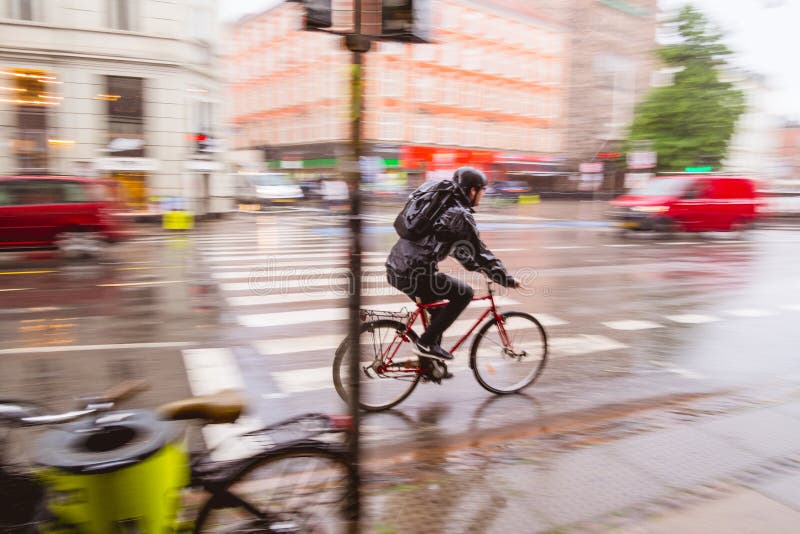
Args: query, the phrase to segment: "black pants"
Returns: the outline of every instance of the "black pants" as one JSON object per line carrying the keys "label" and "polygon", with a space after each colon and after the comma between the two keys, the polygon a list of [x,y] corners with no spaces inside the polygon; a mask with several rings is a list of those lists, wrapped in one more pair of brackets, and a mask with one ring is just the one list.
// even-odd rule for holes
{"label": "black pants", "polygon": [[473,289],[465,283],[445,274],[438,272],[432,274],[426,273],[413,276],[400,276],[389,270],[387,274],[387,281],[394,287],[408,295],[414,302],[418,299],[423,303],[429,303],[444,300],[449,300],[447,306],[431,309],[431,321],[426,331],[420,338],[420,343],[424,345],[440,344],[444,332],[457,318],[469,304],[474,294]]}

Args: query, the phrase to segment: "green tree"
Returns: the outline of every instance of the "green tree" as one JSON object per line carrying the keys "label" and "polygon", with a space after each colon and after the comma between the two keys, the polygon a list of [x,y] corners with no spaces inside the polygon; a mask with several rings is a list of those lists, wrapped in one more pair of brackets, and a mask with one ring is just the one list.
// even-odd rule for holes
{"label": "green tree", "polygon": [[658,155],[658,171],[676,171],[688,166],[709,165],[718,168],[726,156],[728,145],[740,116],[745,111],[744,94],[730,83],[720,80],[719,69],[724,66],[731,52],[721,41],[721,36],[713,30],[705,16],[691,6],[684,6],[675,18],[667,22],[667,29],[672,30],[675,42],[660,47],[657,51],[658,57],[667,67],[676,69],[673,85],[654,88],[637,107],[628,141],[651,140]]}

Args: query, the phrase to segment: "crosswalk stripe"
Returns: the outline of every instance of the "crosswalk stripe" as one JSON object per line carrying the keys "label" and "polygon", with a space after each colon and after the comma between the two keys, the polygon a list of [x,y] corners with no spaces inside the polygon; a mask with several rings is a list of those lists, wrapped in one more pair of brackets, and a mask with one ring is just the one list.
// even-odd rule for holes
{"label": "crosswalk stripe", "polygon": [[[344,338],[345,334],[331,334],[327,335],[279,338],[254,341],[252,346],[262,355],[267,356],[314,352],[321,351],[334,351],[340,344]],[[551,338],[549,342],[560,352],[567,352],[574,355],[603,350],[612,350],[620,348],[624,348],[628,346],[602,336],[596,335],[582,335],[580,336]],[[443,339],[453,342],[466,333],[474,324],[478,317],[456,321],[448,330]],[[509,324],[509,330],[515,330],[523,328],[521,323]],[[414,328],[419,334],[421,331],[421,323],[417,323]],[[542,319],[540,314],[535,315],[543,324],[548,321]]]}
{"label": "crosswalk stripe", "polygon": [[[261,271],[278,268],[290,268],[316,266],[322,267],[339,266],[345,266],[349,265],[349,258],[337,258],[313,260],[278,261],[273,258],[262,258],[254,257],[247,260],[239,260],[245,262],[249,261],[251,262],[260,259],[260,263],[241,263],[238,261],[233,261],[228,264],[211,264],[206,267],[211,271],[221,271],[237,269],[255,269]],[[362,258],[362,264],[384,264],[387,259],[383,257],[378,256],[372,257]]]}
{"label": "crosswalk stripe", "polygon": [[749,318],[753,318],[766,317],[776,315],[776,312],[770,310],[756,309],[737,309],[724,312],[737,317]]}
{"label": "crosswalk stripe", "polygon": [[674,322],[685,324],[701,324],[719,321],[720,319],[716,317],[708,315],[696,314],[684,314],[680,315],[669,315],[664,317]]}
{"label": "crosswalk stripe", "polygon": [[[348,298],[348,291],[344,287],[338,290],[317,291],[312,293],[308,292],[304,292],[262,295],[253,295],[233,297],[228,297],[226,300],[231,307],[281,304],[298,303],[329,300],[338,300]],[[379,288],[366,288],[362,290],[363,297],[380,296],[398,296],[403,294],[395,289],[387,286]]]}
{"label": "crosswalk stripe", "polygon": [[[284,312],[275,312],[256,314],[243,314],[238,316],[237,320],[240,325],[247,327],[259,327],[280,326],[306,323],[311,324],[322,322],[344,320],[349,317],[349,309],[345,307],[330,307],[326,308],[299,310]],[[409,300],[395,302],[383,303],[377,303],[373,305],[367,305],[374,309],[389,311],[400,311],[404,309],[409,310],[414,304]],[[518,302],[507,297],[495,297],[496,304],[501,306],[518,304]],[[471,306],[484,307],[488,305],[488,301],[478,301]]]}
{"label": "crosswalk stripe", "polygon": [[[256,274],[250,281],[242,283],[226,283],[220,284],[220,288],[224,291],[240,291],[244,289],[248,289],[254,292],[270,292],[275,290],[296,289],[303,289],[325,287],[339,290],[343,292],[347,291],[348,285],[348,278],[340,276],[324,276],[321,280],[315,277],[311,277],[296,279],[280,279],[269,281],[260,279]],[[387,277],[383,276],[365,276],[361,278],[363,283],[385,283]]]}
{"label": "crosswalk stripe", "polygon": [[[231,350],[226,348],[203,348],[201,349],[186,349],[182,351],[184,363],[191,391],[195,395],[206,395],[228,389],[245,390],[245,384],[239,367]],[[213,460],[220,461],[246,457],[256,452],[252,445],[242,440],[228,440],[227,438],[263,426],[258,419],[250,416],[243,416],[235,423],[229,424],[207,425],[203,427],[202,432],[208,449],[216,449],[211,452]],[[216,448],[223,443],[227,445],[223,448]]]}
{"label": "crosswalk stripe", "polygon": [[627,330],[632,331],[659,328],[664,326],[650,321],[642,320],[621,320],[619,321],[601,322],[605,326],[617,330]]}
{"label": "crosswalk stripe", "polygon": [[[220,283],[219,289],[226,292],[249,291],[255,293],[271,293],[277,290],[294,289],[326,288],[343,293],[348,290],[348,278],[340,276],[330,276],[320,279],[313,277],[294,279],[279,279],[272,281],[261,279],[255,274],[250,281],[242,282]],[[364,284],[375,283],[386,284],[386,276],[365,276],[361,279]],[[386,291],[392,290],[387,284]],[[395,294],[393,293],[380,293],[384,294]]]}
{"label": "crosswalk stripe", "polygon": [[[212,278],[219,280],[249,279],[254,276],[262,279],[279,277],[283,278],[288,277],[306,276],[339,275],[343,275],[350,272],[349,267],[332,267],[281,269],[273,269],[263,266],[258,269],[246,271],[241,271],[219,272],[212,273]],[[385,266],[382,265],[364,266],[363,272],[385,272]],[[313,265],[319,265],[316,261]]]}
{"label": "crosswalk stripe", "polygon": [[[255,254],[212,257],[207,257],[205,261],[213,262],[248,261],[256,260],[259,256],[265,259],[269,259],[274,258],[280,260],[321,258],[319,259],[333,258],[331,259],[347,258],[346,250],[332,253],[310,253],[288,254],[273,254],[269,256]],[[386,252],[364,252],[363,255],[368,256],[377,256],[386,257]]]}
{"label": "crosswalk stripe", "polygon": [[244,252],[261,253],[259,254],[270,253],[277,253],[289,251],[298,251],[341,252],[347,249],[340,244],[332,245],[315,244],[297,245],[289,245],[271,244],[267,246],[252,244],[254,245],[243,247],[221,247],[218,249],[202,249],[201,252],[204,256],[218,256],[233,255]]}
{"label": "crosswalk stripe", "polygon": [[[273,371],[272,376],[282,393],[288,395],[313,391],[333,389],[332,376],[332,365],[321,367]],[[551,358],[563,358],[626,348],[629,346],[604,336],[590,335],[581,335],[569,337],[557,337],[550,340]],[[457,372],[470,371],[468,355],[463,355],[448,363],[448,369]]]}

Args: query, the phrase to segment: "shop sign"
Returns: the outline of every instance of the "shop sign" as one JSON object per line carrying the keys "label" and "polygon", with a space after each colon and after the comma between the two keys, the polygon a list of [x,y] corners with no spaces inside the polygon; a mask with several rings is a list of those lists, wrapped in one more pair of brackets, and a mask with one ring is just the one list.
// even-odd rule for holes
{"label": "shop sign", "polygon": [[627,165],[629,169],[650,169],[656,167],[656,152],[650,151],[643,151],[641,152],[629,152],[627,156]]}
{"label": "shop sign", "polygon": [[603,162],[586,162],[580,164],[580,173],[585,174],[597,174],[603,172]]}
{"label": "shop sign", "polygon": [[197,159],[193,160],[187,160],[185,167],[187,170],[200,171],[223,171],[223,166],[222,162],[211,160],[204,160]]}

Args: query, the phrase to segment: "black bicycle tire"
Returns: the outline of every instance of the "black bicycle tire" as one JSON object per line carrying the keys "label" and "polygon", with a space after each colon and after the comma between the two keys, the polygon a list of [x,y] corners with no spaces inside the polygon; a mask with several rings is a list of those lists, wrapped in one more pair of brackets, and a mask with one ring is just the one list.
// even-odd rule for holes
{"label": "black bicycle tire", "polygon": [[[226,490],[243,479],[251,472],[258,467],[268,463],[277,461],[294,456],[318,456],[333,460],[341,464],[346,469],[347,479],[342,482],[348,484],[353,474],[353,470],[347,459],[346,451],[340,445],[310,442],[298,443],[261,453],[242,463],[220,486],[221,490]],[[215,507],[220,494],[212,494],[202,505],[196,517],[194,527],[193,534],[202,534],[202,528],[210,513]],[[348,520],[353,520],[353,518],[347,517],[348,495],[345,493],[343,517]]]}
{"label": "black bicycle tire", "polygon": [[479,384],[486,390],[498,395],[503,395],[516,393],[530,386],[540,377],[546,366],[548,355],[548,343],[546,331],[539,321],[533,315],[523,312],[513,311],[510,311],[499,314],[504,318],[513,316],[522,317],[531,321],[536,325],[542,337],[544,349],[541,362],[537,369],[536,373],[523,385],[513,390],[506,391],[494,388],[484,381],[480,375],[477,364],[477,353],[480,342],[484,337],[487,331],[497,322],[496,318],[492,318],[483,325],[475,336],[471,347],[470,358],[470,364],[474,375]]}
{"label": "black bicycle tire", "polygon": [[[340,367],[342,358],[347,357],[350,338],[346,337],[340,344],[336,351],[336,355],[333,364],[333,380],[335,388],[340,397],[345,403],[349,404],[350,402],[345,386],[342,382],[338,371]],[[418,374],[412,384],[404,394],[393,402],[389,404],[378,407],[369,406],[359,401],[359,407],[365,411],[376,412],[387,410],[397,405],[403,401],[412,393],[419,383],[421,376]],[[370,321],[363,324],[360,329],[361,334],[371,326],[386,326],[395,328],[398,332],[404,332],[408,326],[401,322],[390,319],[378,319],[380,320]],[[408,334],[412,341],[416,341],[418,335],[411,329]]]}

